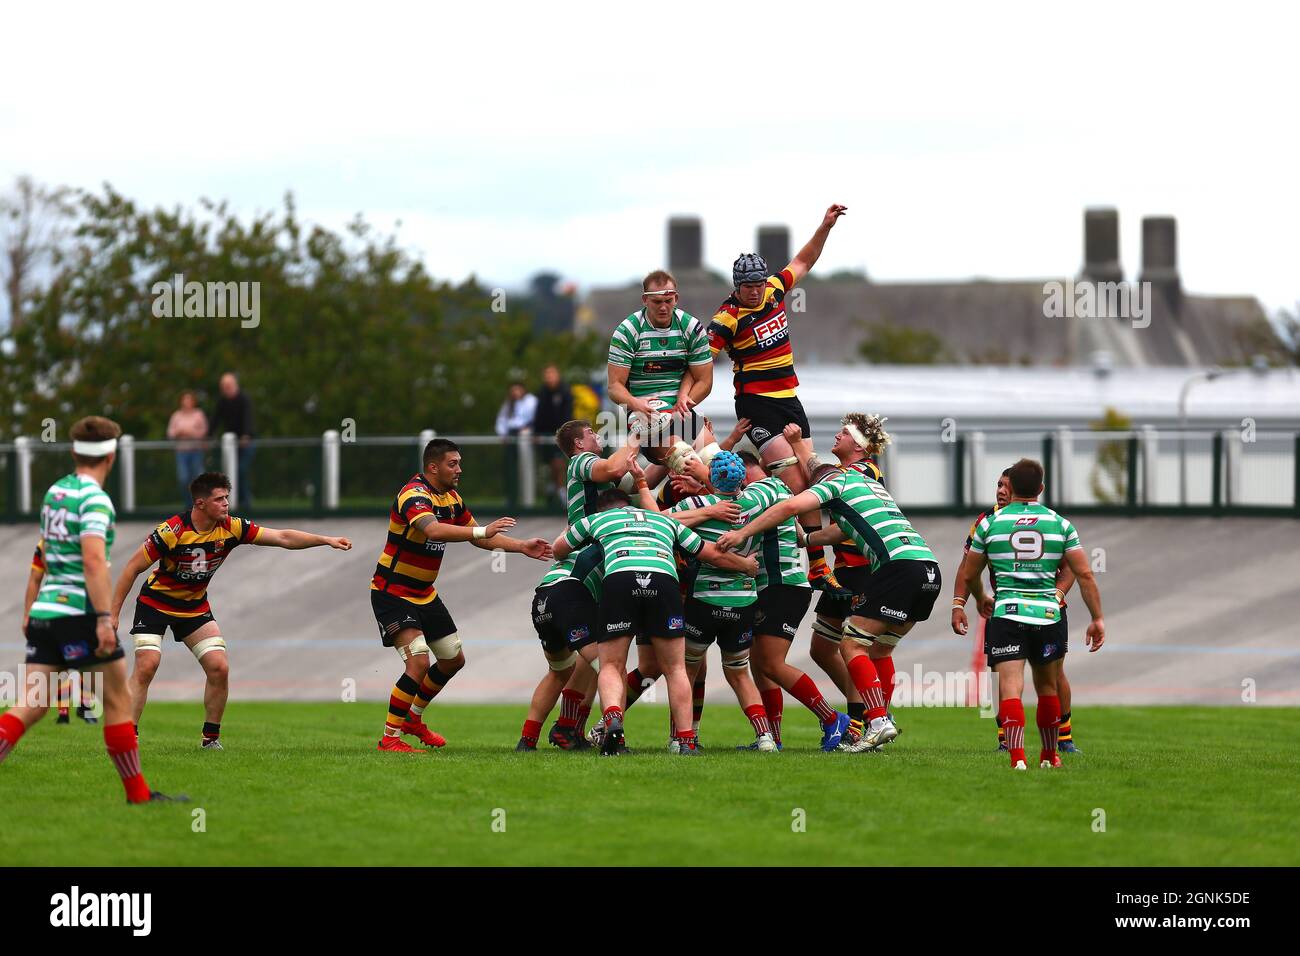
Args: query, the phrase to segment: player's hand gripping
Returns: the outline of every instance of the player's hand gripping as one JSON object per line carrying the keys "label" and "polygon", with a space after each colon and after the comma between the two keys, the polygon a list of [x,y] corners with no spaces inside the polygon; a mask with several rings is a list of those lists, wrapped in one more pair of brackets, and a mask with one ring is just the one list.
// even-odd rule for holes
{"label": "player's hand gripping", "polygon": [[691,412],[697,403],[687,394],[679,395],[677,402],[672,408],[670,414],[676,417],[680,417],[684,420]]}
{"label": "player's hand gripping", "polygon": [[724,532],[716,541],[716,545],[721,552],[729,552],[742,545],[746,538],[740,536],[737,531]]}
{"label": "player's hand gripping", "polygon": [[832,204],[825,213],[822,225],[828,229],[834,226],[837,220],[847,212],[847,206],[839,204]]}
{"label": "player's hand gripping", "polygon": [[725,441],[719,445],[726,450],[732,450],[735,446],[747,433],[753,423],[747,418],[740,418],[735,426]]}
{"label": "player's hand gripping", "polygon": [[735,526],[739,521],[741,512],[736,501],[723,500],[708,506],[704,509],[710,518],[720,520]]}

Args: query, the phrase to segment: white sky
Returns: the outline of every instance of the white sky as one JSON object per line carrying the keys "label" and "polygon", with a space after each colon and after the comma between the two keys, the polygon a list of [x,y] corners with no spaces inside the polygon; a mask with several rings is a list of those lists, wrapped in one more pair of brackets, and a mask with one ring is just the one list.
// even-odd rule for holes
{"label": "white sky", "polygon": [[423,254],[433,275],[515,285],[546,267],[588,285],[636,278],[665,261],[664,220],[677,212],[704,217],[706,262],[720,270],[753,245],[758,223],[787,222],[796,249],[834,200],[851,208],[832,236],[819,269],[865,268],[875,280],[1069,275],[1081,266],[1083,207],[1110,204],[1120,208],[1122,265],[1130,278],[1140,267],[1140,217],[1153,213],[1177,216],[1183,283],[1191,292],[1258,295],[1270,309],[1300,302],[1300,204],[1295,25],[1280,5],[986,4],[869,9],[836,3],[660,2],[649,4],[338,5],[221,4],[25,5],[7,10],[0,70],[0,189],[25,172],[44,182],[93,187],[104,181],[145,204],[193,204],[200,195],[228,199],[240,212],[266,211],[292,189],[304,217],[336,228],[358,212]]}

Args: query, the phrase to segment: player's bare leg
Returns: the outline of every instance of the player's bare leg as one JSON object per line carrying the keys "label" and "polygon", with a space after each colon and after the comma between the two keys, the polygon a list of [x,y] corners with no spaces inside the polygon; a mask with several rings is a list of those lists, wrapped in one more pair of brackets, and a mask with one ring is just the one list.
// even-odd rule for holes
{"label": "player's bare leg", "polygon": [[[763,445],[760,455],[761,461],[765,468],[769,468],[775,463],[789,463],[774,472],[790,488],[792,495],[797,495],[809,487],[809,478],[797,461],[796,450],[784,436],[775,436]],[[824,548],[814,547],[806,549],[809,562],[808,578],[811,585],[819,590],[848,594],[838,583],[825,559]],[[820,509],[798,515],[797,520],[805,535],[821,529]],[[798,442],[811,453],[811,439],[803,439]]]}
{"label": "player's bare leg", "polygon": [[849,721],[847,715],[841,714],[830,706],[810,677],[787,663],[786,658],[791,642],[781,637],[770,635],[757,635],[754,644],[754,659],[760,672],[766,680],[787,691],[814,714],[823,729],[823,750],[835,750]]}
{"label": "player's bare leg", "polygon": [[1057,660],[1040,664],[1031,664],[1032,677],[1038,699],[1036,719],[1041,741],[1040,758],[1040,768],[1046,769],[1062,766],[1057,752],[1058,734],[1061,715],[1061,704],[1058,691],[1062,662]]}
{"label": "player's bare leg", "polygon": [[435,641],[431,647],[432,658],[411,704],[408,715],[401,727],[401,734],[417,737],[425,746],[438,748],[446,745],[446,740],[439,734],[429,729],[422,719],[423,712],[456,673],[463,669],[466,663],[459,639],[454,632]]}
{"label": "player's bare leg", "polygon": [[[722,651],[724,677],[736,697],[742,711],[750,721],[755,732],[756,742],[754,749],[766,752],[776,752],[775,741],[760,693],[749,670],[750,652],[746,649],[741,651]],[[688,677],[693,687],[697,687],[701,673],[707,663],[706,648],[702,650],[697,646],[688,645],[686,649]]]}
{"label": "player's bare leg", "polygon": [[148,691],[160,665],[163,635],[142,635],[134,635],[135,643],[134,666],[130,676],[129,683],[132,699],[132,722],[138,728],[147,701]]}
{"label": "player's bare leg", "polygon": [[204,698],[205,720],[202,732],[202,745],[204,749],[221,750],[220,727],[229,695],[229,663],[224,641],[219,632],[219,627],[215,621],[209,621],[185,638],[183,643],[194,654],[205,674],[205,687]]}
{"label": "player's bare leg", "polygon": [[[624,675],[624,693],[619,711],[624,712],[640,699],[642,695],[652,687],[663,674],[652,645],[647,644],[636,644],[638,663],[636,668]],[[600,739],[604,731],[605,719],[602,713],[589,738],[594,743]],[[602,688],[600,693],[602,712],[608,708],[606,696]]]}
{"label": "player's bare leg", "polygon": [[655,654],[664,673],[673,725],[673,735],[680,745],[680,753],[696,754],[695,735],[692,718],[692,685],[686,672],[684,640],[652,637]]}
{"label": "player's bare leg", "polygon": [[574,665],[570,659],[577,656],[567,649],[559,652],[543,651],[550,666],[534,690],[521,732],[520,740],[515,749],[520,752],[536,750],[543,723],[574,673]]}

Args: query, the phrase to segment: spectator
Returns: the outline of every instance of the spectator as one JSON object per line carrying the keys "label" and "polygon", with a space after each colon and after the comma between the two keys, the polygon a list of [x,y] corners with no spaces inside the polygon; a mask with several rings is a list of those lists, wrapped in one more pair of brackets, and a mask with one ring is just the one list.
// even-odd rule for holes
{"label": "spectator", "polygon": [[220,395],[212,420],[212,433],[217,437],[231,432],[238,436],[237,490],[238,506],[245,511],[252,507],[251,468],[254,452],[254,428],[252,402],[240,387],[236,375],[232,372],[226,372],[220,377]]}
{"label": "spectator", "polygon": [[192,505],[189,489],[190,483],[204,471],[204,441],[208,434],[208,418],[198,406],[195,392],[187,390],[181,394],[178,408],[171,414],[167,428],[167,438],[175,442],[178,481],[182,491],[182,511],[188,511]]}
{"label": "spectator", "polygon": [[548,365],[543,371],[543,385],[537,397],[537,406],[532,428],[534,434],[537,438],[543,460],[548,463],[552,479],[551,497],[563,508],[567,506],[566,483],[566,459],[552,438],[558,429],[573,418],[573,398],[571,390],[563,383],[559,369],[554,365]]}
{"label": "spectator", "polygon": [[[522,381],[514,381],[510,385],[506,399],[499,411],[496,421],[496,433],[503,438],[516,438],[520,435],[530,434],[537,406],[537,398],[528,393]],[[518,477],[518,441],[505,441],[505,484],[508,503],[512,506],[518,501],[519,486]]]}

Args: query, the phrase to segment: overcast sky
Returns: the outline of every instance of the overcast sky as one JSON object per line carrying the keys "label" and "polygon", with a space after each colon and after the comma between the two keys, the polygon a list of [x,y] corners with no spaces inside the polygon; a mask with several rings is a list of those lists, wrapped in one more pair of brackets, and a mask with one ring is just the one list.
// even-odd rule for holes
{"label": "overcast sky", "polygon": [[661,2],[651,4],[294,5],[25,5],[5,11],[6,50],[0,60],[0,187],[25,172],[46,183],[93,187],[104,181],[147,204],[192,204],[200,196],[224,198],[248,214],[274,207],[292,189],[304,217],[336,228],[358,212],[423,255],[435,276],[517,286],[538,269],[552,268],[584,286],[636,278],[665,261],[664,223],[669,214],[696,213],[705,221],[705,260],[718,269],[752,247],[759,222],[788,223],[796,249],[832,201],[850,206],[818,268],[863,268],[876,280],[1068,276],[1081,266],[1083,207],[1110,204],[1121,210],[1121,263],[1130,278],[1140,267],[1140,218],[1153,213],[1177,216],[1183,285],[1193,293],[1257,294],[1271,309],[1300,301],[1300,194],[1294,26],[1266,5],[1216,5],[1198,13],[1187,4],[1008,4],[862,9],[845,3]]}

